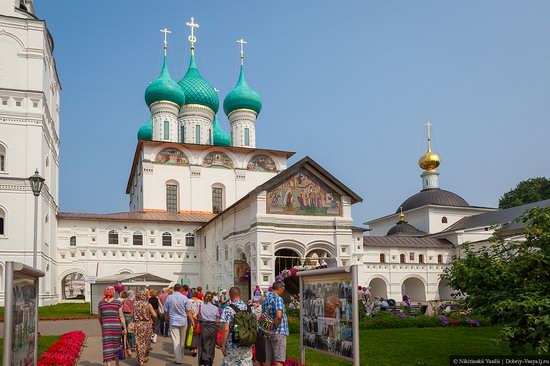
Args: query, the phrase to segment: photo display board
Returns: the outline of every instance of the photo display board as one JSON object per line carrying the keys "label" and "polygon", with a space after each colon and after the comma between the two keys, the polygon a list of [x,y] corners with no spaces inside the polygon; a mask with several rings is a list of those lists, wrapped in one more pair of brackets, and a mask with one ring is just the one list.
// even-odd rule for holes
{"label": "photo display board", "polygon": [[19,273],[15,272],[13,280],[13,294],[14,298],[13,311],[12,336],[12,364],[17,365],[31,365],[35,364],[35,350],[36,330],[37,321],[36,317],[37,311],[37,294],[38,288],[37,283],[38,279]]}
{"label": "photo display board", "polygon": [[353,292],[356,287],[353,272],[349,267],[323,270],[314,270],[309,273],[301,275],[301,339],[302,351],[307,348],[336,356],[353,361],[358,363],[358,354],[355,354],[358,349],[355,344],[359,340],[356,309],[357,295]]}
{"label": "photo display board", "polygon": [[5,289],[5,298],[4,327],[4,347],[2,361],[4,366],[13,365],[19,366],[24,365],[36,365],[37,361],[38,322],[39,278],[44,276],[44,272],[20,263],[8,261],[5,264]]}

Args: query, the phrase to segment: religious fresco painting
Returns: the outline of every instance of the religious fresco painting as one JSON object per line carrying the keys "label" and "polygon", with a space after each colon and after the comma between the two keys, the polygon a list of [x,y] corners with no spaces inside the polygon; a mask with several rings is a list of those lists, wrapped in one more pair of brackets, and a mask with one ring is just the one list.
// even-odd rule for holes
{"label": "religious fresco painting", "polygon": [[267,201],[267,213],[272,214],[306,215],[321,216],[341,216],[342,212],[341,203],[341,196],[329,187],[318,178],[306,169],[302,169],[282,184],[268,192]]}
{"label": "religious fresco painting", "polygon": [[247,166],[247,171],[270,172],[276,172],[277,168],[273,160],[269,156],[263,155],[256,155],[251,158]]}
{"label": "religious fresco painting", "polygon": [[189,160],[183,151],[174,148],[165,148],[158,153],[155,158],[155,163],[160,164],[170,165],[187,166],[189,165]]}
{"label": "religious fresco painting", "polygon": [[231,158],[226,154],[222,152],[210,152],[204,159],[202,165],[205,167],[210,167],[221,168],[234,169],[234,164]]}

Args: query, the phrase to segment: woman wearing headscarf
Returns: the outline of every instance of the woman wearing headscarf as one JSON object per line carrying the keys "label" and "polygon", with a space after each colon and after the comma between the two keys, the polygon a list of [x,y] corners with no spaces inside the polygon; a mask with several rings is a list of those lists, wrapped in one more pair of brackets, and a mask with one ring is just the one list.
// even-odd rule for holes
{"label": "woman wearing headscarf", "polygon": [[133,290],[129,290],[126,298],[123,303],[122,308],[125,320],[126,328],[131,330],[127,334],[128,348],[129,346],[128,352],[131,356],[131,351],[135,349],[135,334],[129,326],[133,319],[134,306],[135,298],[135,293]]}
{"label": "woman wearing headscarf", "polygon": [[149,292],[149,298],[148,302],[150,303],[154,310],[157,314],[157,316],[153,318],[153,335],[152,342],[156,344],[157,338],[157,337],[160,333],[160,319],[159,309],[160,305],[158,297],[157,298],[158,292],[154,289],[150,289]]}
{"label": "woman wearing headscarf", "polygon": [[215,355],[215,350],[218,327],[217,326],[216,320],[218,313],[218,308],[212,303],[213,295],[211,292],[207,292],[204,297],[204,302],[201,307],[200,312],[200,327],[201,329],[199,338],[200,344],[200,354],[199,365],[211,366],[213,363]]}
{"label": "woman wearing headscarf", "polygon": [[409,297],[407,295],[403,295],[402,297],[401,306],[409,307],[411,306],[411,302]]}
{"label": "woman wearing headscarf", "polygon": [[98,305],[98,318],[102,329],[103,361],[104,365],[112,365],[113,360],[117,366],[118,364],[118,353],[121,346],[121,337],[126,331],[125,319],[122,310],[122,304],[119,300],[114,298],[115,294],[115,291],[113,287],[109,287],[104,290],[104,296],[100,301]]}
{"label": "woman wearing headscarf", "polygon": [[[159,314],[159,318],[161,335],[166,336],[168,335],[168,325],[165,323],[163,314]],[[164,307],[164,303],[165,305],[168,295],[168,288],[163,288],[162,293],[158,296],[159,302],[159,306],[162,310]]]}
{"label": "woman wearing headscarf", "polygon": [[141,290],[138,294],[137,299],[134,304],[134,325],[136,341],[136,349],[139,366],[143,366],[148,361],[148,357],[152,334],[152,318],[157,316],[156,312],[148,301],[148,290]]}

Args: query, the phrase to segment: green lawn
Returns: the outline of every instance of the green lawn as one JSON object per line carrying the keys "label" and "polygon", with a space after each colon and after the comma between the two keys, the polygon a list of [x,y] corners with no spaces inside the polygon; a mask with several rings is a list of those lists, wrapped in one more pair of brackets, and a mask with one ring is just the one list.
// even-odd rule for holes
{"label": "green lawn", "polygon": [[[449,364],[449,356],[453,355],[468,356],[491,355],[512,355],[506,344],[497,344],[492,340],[497,338],[498,332],[498,327],[482,327],[476,328],[460,327],[436,328],[412,328],[369,330],[360,330],[360,349],[361,365],[421,365],[425,366],[432,365],[436,366]],[[350,366],[351,362],[306,349],[306,365],[328,365],[332,366],[343,365]],[[299,334],[291,334],[287,342],[287,357],[300,361],[299,340]]]}
{"label": "green lawn", "polygon": [[[44,352],[53,344],[58,340],[60,336],[41,336],[39,337],[38,346],[38,355],[42,354]],[[3,354],[3,340],[4,339],[0,338],[0,360],[2,360]]]}
{"label": "green lawn", "polygon": [[[39,317],[42,318],[85,318],[90,316],[90,303],[61,303],[59,304],[39,307]],[[0,317],[4,317],[4,309],[2,306],[0,309]]]}

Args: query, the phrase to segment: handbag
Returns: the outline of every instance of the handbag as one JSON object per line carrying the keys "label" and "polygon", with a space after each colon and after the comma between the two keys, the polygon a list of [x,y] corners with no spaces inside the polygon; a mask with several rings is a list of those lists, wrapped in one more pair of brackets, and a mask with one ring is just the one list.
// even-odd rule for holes
{"label": "handbag", "polygon": [[135,331],[135,325],[134,321],[132,321],[128,324],[127,328],[127,332],[130,333],[134,333]]}
{"label": "handbag", "polygon": [[158,299],[159,304],[158,309],[158,313],[160,314],[164,314],[164,308],[162,302],[159,300]]}
{"label": "handbag", "polygon": [[194,330],[193,328],[194,334],[195,335],[199,335],[201,330],[200,322],[201,314],[201,305],[199,305],[199,308],[197,316],[197,320],[195,323]]}
{"label": "handbag", "polygon": [[186,342],[186,346],[188,347],[191,347],[193,338],[194,328],[195,327],[191,326],[189,332],[187,336]]}
{"label": "handbag", "polygon": [[271,309],[275,302],[275,298],[273,297],[264,311],[262,311],[260,316],[258,320],[258,329],[264,336],[269,337],[274,335],[273,325],[275,320],[271,316]]}

